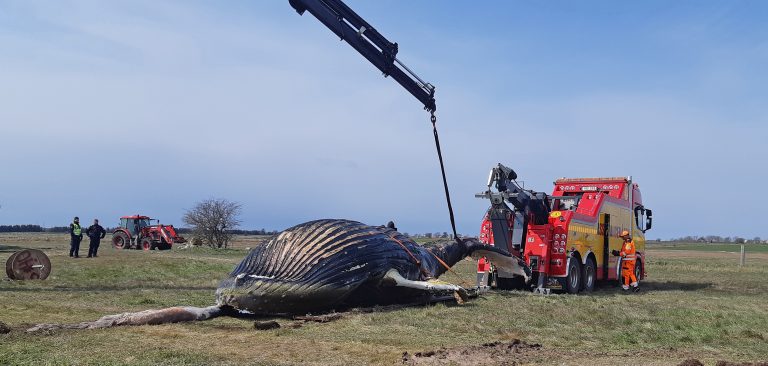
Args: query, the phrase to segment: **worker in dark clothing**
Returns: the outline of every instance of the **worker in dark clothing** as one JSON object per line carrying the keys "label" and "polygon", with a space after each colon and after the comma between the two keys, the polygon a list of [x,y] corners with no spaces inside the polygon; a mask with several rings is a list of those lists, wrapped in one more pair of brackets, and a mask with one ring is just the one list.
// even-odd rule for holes
{"label": "worker in dark clothing", "polygon": [[71,238],[71,244],[69,256],[75,258],[79,258],[79,249],[80,243],[82,239],[82,229],[79,223],[79,217],[74,217],[73,223],[71,223],[69,227],[69,231]]}
{"label": "worker in dark clothing", "polygon": [[94,223],[86,230],[86,234],[87,234],[90,240],[89,250],[87,258],[97,257],[97,251],[100,244],[100,240],[104,238],[106,234],[105,229],[99,225],[98,219],[94,219]]}

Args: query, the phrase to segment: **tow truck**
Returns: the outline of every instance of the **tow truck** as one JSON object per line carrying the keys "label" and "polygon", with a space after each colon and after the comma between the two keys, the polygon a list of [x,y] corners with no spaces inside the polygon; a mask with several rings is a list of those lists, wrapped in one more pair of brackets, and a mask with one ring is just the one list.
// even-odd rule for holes
{"label": "tow truck", "polygon": [[[516,181],[517,175],[515,171],[499,163],[490,173],[486,190],[474,196],[491,200],[491,205],[484,217],[480,231],[480,241],[502,248],[523,259],[532,269],[534,292],[547,294],[554,290],[562,290],[572,294],[593,291],[598,281],[619,280],[620,259],[612,260],[611,251],[620,249],[623,240],[619,237],[622,230],[628,230],[636,245],[637,255],[635,274],[639,280],[646,277],[645,232],[652,227],[652,211],[643,205],[639,187],[630,177],[572,178],[560,178],[555,181],[552,195],[525,189]],[[496,280],[496,287],[502,289],[514,289],[527,286],[519,278],[500,271],[491,274]]]}

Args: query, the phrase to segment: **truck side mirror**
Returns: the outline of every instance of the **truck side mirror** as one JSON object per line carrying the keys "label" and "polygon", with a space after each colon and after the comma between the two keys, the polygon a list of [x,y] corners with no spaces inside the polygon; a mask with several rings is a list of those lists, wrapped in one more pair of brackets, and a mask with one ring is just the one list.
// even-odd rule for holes
{"label": "truck side mirror", "polygon": [[652,225],[652,210],[648,209],[646,209],[646,223],[644,232],[651,229]]}

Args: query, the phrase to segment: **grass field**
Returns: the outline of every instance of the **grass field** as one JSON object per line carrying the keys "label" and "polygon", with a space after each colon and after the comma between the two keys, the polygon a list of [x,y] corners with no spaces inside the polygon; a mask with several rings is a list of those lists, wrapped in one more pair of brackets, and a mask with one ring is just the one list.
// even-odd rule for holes
{"label": "grass field", "polygon": [[[23,248],[42,248],[52,259],[53,274],[46,281],[0,281],[0,320],[13,328],[9,334],[0,334],[0,365],[175,365],[312,364],[323,365],[400,364],[403,353],[476,345],[488,342],[518,339],[542,346],[510,360],[527,364],[590,364],[597,365],[644,364],[675,365],[691,357],[713,365],[717,360],[738,361],[768,361],[768,252],[749,252],[747,266],[738,268],[738,250],[726,254],[693,244],[687,247],[655,246],[649,249],[648,278],[642,285],[644,291],[636,295],[621,295],[614,284],[605,284],[595,294],[538,296],[525,292],[492,292],[461,306],[446,304],[347,315],[331,323],[307,323],[292,329],[293,320],[276,318],[284,327],[267,331],[254,331],[252,321],[228,318],[219,318],[204,322],[91,330],[64,330],[33,335],[23,331],[33,324],[89,321],[104,315],[178,305],[205,306],[213,304],[213,294],[218,283],[259,239],[252,237],[239,237],[230,250],[182,249],[158,252],[116,251],[103,243],[99,259],[69,259],[67,235],[41,234],[0,234],[0,261],[4,262],[12,253]],[[460,279],[448,273],[443,279],[468,285],[473,281],[473,262],[465,261],[456,266]]]}
{"label": "grass field", "polygon": [[[651,247],[655,249],[682,250],[708,251],[713,252],[732,252],[736,253],[740,252],[741,244],[715,243],[710,244],[706,243],[664,243],[660,244],[652,244]],[[746,253],[768,253],[768,244],[744,244]]]}

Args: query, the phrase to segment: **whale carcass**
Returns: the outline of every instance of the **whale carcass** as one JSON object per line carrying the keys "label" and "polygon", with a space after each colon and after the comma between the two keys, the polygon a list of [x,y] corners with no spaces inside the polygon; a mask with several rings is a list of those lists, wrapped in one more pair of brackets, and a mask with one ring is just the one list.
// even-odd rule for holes
{"label": "whale carcass", "polygon": [[351,220],[317,220],[295,226],[282,232],[265,244],[253,249],[248,255],[221,284],[217,291],[217,304],[255,313],[301,313],[321,311],[341,307],[417,302],[445,292],[462,291],[460,286],[432,282],[452,266],[470,254],[494,256],[499,266],[511,267],[511,272],[526,276],[525,265],[505,252],[472,240],[458,241],[446,246],[426,248],[391,228],[380,226],[370,226]]}
{"label": "whale carcass", "polygon": [[134,325],[210,319],[217,316],[247,313],[280,315],[314,313],[349,307],[424,302],[448,294],[462,294],[464,289],[456,285],[435,280],[452,266],[467,256],[487,256],[499,268],[528,279],[530,274],[523,261],[505,251],[481,243],[474,239],[460,239],[446,245],[429,248],[417,244],[413,240],[390,227],[366,225],[356,221],[336,219],[323,219],[300,224],[285,230],[252,250],[221,283],[216,292],[216,305],[205,308],[179,307],[106,316],[94,322],[65,325],[41,324],[29,330],[60,328],[100,328],[118,325]]}

